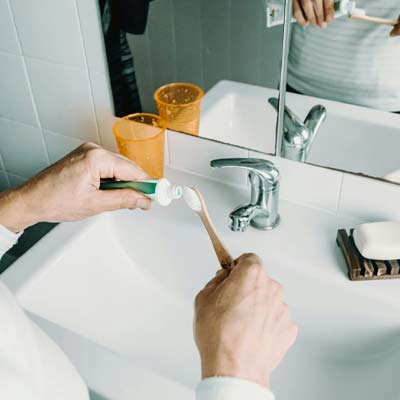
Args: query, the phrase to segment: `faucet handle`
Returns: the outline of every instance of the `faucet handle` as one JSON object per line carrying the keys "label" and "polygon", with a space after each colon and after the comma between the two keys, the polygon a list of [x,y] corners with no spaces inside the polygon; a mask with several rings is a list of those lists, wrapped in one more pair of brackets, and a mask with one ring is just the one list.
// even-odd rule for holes
{"label": "faucet handle", "polygon": [[[284,110],[284,128],[285,140],[290,143],[294,145],[302,145],[308,140],[309,136],[309,131],[306,125],[302,121],[289,107],[285,105]],[[279,102],[278,98],[271,97],[267,100],[273,107],[278,114],[279,111]]]}
{"label": "faucet handle", "polygon": [[273,186],[279,185],[279,171],[272,162],[263,159],[253,158],[226,158],[224,159],[220,159],[212,160],[210,164],[212,168],[228,168],[233,167],[245,169],[251,173],[256,175],[264,182],[266,182]]}

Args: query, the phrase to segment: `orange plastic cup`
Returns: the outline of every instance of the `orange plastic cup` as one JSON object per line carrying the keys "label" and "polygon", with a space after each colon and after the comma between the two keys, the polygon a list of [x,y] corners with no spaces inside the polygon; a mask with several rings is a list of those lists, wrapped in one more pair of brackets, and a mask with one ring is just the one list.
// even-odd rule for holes
{"label": "orange plastic cup", "polygon": [[155,179],[163,177],[164,173],[164,148],[166,124],[159,116],[153,114],[141,113],[136,113],[124,117],[118,120],[113,126],[113,131],[118,147],[120,153],[136,163],[150,176]]}
{"label": "orange plastic cup", "polygon": [[154,92],[154,97],[158,110],[159,114],[166,122],[169,129],[194,135],[198,135],[199,131],[201,104],[202,99],[204,95],[204,91],[199,87],[190,83],[171,83],[161,87]]}

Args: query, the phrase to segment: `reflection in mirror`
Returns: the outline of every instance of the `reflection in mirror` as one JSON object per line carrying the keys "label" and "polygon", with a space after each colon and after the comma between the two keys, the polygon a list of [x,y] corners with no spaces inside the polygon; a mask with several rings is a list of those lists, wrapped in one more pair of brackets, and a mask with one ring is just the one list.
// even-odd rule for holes
{"label": "reflection in mirror", "polygon": [[[250,1],[228,0],[149,0],[131,1],[99,0],[109,70],[116,115],[122,116],[141,111],[158,113],[153,94],[160,87],[171,82],[189,82],[203,88],[205,95],[202,100],[202,115],[199,136],[268,153],[274,153],[276,140],[276,114],[267,101],[269,97],[276,97],[280,72],[282,31],[282,26],[267,29],[267,16],[265,0]],[[173,130],[184,131],[176,125]]]}
{"label": "reflection in mirror", "polygon": [[[291,36],[288,60],[286,105],[282,138],[282,156],[295,160],[372,176],[400,182],[400,35],[400,24],[399,20],[400,4],[398,0],[387,0],[380,2],[373,0],[337,1],[331,9],[326,8],[332,2],[325,0],[320,1],[321,8],[308,10],[306,0],[293,0],[294,17],[291,26]],[[269,100],[273,108],[277,108],[276,100]]]}

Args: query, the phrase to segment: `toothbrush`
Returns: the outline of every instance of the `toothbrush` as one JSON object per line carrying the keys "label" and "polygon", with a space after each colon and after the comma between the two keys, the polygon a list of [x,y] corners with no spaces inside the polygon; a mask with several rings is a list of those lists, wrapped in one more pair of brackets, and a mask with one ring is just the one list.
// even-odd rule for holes
{"label": "toothbrush", "polygon": [[374,17],[366,15],[366,14],[365,10],[361,9],[354,9],[353,11],[349,13],[349,19],[364,21],[387,25],[390,26],[394,26],[398,24],[400,20],[393,20],[382,18]]}
{"label": "toothbrush", "polygon": [[233,266],[233,259],[229,252],[220,239],[213,224],[209,214],[206,206],[205,201],[200,191],[196,188],[184,187],[183,192],[183,196],[186,203],[189,207],[198,214],[209,236],[214,248],[216,254],[222,268],[227,269],[231,269]]}

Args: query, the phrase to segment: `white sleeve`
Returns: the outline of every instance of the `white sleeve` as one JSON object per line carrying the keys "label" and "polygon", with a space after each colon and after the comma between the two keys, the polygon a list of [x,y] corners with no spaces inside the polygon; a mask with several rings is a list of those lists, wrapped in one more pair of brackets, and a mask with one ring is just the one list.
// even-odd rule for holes
{"label": "white sleeve", "polygon": [[214,377],[205,379],[199,383],[196,389],[196,400],[244,400],[242,399],[251,400],[274,400],[275,398],[272,392],[266,388],[249,381],[241,379],[228,377]]}
{"label": "white sleeve", "polygon": [[0,259],[17,241],[23,232],[21,232],[17,234],[10,231],[6,228],[0,224]]}

